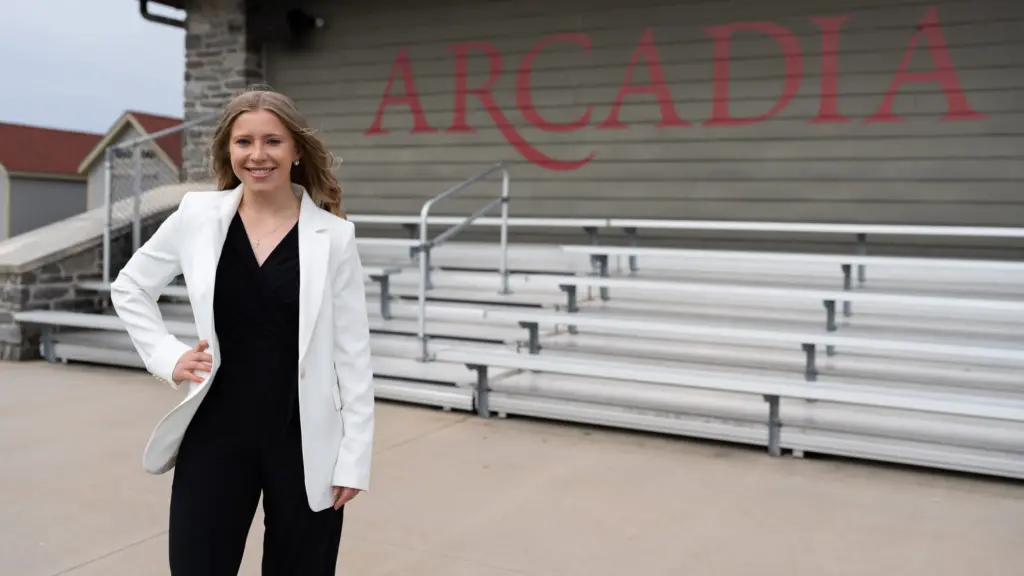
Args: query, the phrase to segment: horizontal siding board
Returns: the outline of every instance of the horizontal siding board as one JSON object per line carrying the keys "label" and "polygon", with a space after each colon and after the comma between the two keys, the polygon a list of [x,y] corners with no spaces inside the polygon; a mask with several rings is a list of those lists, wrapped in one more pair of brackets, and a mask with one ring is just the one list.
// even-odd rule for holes
{"label": "horizontal siding board", "polygon": [[[842,204],[864,202],[884,204],[895,203],[936,203],[965,206],[986,204],[1011,205],[1020,202],[1020,186],[1005,182],[985,182],[972,185],[970,197],[963,194],[963,184],[947,182],[910,182],[890,183],[841,181],[801,182],[669,182],[617,183],[613,186],[602,185],[601,181],[532,181],[519,178],[513,169],[509,190],[518,213],[542,199],[576,200],[584,203],[593,200],[622,200],[626,205],[630,202],[661,202],[667,206],[680,202],[819,202],[823,204]],[[482,167],[469,167],[463,174],[445,181],[418,180],[401,182],[384,180],[366,182],[343,177],[346,197],[365,196],[401,201],[422,202],[479,172]],[[498,196],[501,184],[497,181],[477,182],[457,194],[457,198],[470,198],[479,203]],[[594,212],[594,217],[607,217],[615,214]],[[406,208],[409,213],[418,213],[418,208]],[[624,205],[620,210],[627,212],[631,209]]]}
{"label": "horizontal siding board", "polygon": [[[793,201],[763,202],[752,201],[730,202],[703,200],[690,202],[680,201],[667,205],[661,200],[643,201],[624,195],[620,198],[579,200],[561,199],[538,199],[519,205],[513,202],[510,214],[517,216],[553,216],[581,217],[597,215],[634,218],[806,222],[839,221],[852,223],[981,226],[985,225],[1018,226],[1024,218],[1024,209],[1018,204],[982,204],[965,211],[963,204],[925,203],[886,203],[883,210],[858,202],[797,202]],[[389,213],[410,214],[418,211],[424,201],[411,199],[405,203],[378,197],[361,197],[358,202],[346,200],[346,209],[351,213]],[[466,215],[484,206],[483,200],[458,198],[439,206],[435,214]]]}
{"label": "horizontal siding board", "polygon": [[[950,159],[957,160],[1013,159],[1024,164],[1024,135],[996,137],[986,135],[939,139],[931,138],[913,138],[875,141],[869,147],[860,141],[828,141],[785,140],[771,143],[736,141],[647,142],[642,140],[602,143],[551,144],[542,149],[545,153],[557,158],[581,158],[593,153],[597,159],[612,159],[618,161],[697,161],[720,162],[755,160],[798,162],[810,160],[850,160],[879,161],[903,159]],[[502,140],[500,144],[461,146],[457,152],[445,146],[409,146],[389,149],[383,158],[381,148],[354,146],[344,149],[343,159],[353,165],[383,164],[390,165],[457,162],[480,165],[499,160],[518,161],[517,155]],[[344,148],[340,142],[334,149]]]}
{"label": "horizontal siding board", "polygon": [[[557,175],[557,182],[588,181],[626,183],[631,182],[642,183],[668,181],[681,183],[718,181],[727,182],[802,182],[807,181],[828,182],[851,181],[876,182],[929,181],[969,183],[1024,181],[1024,160],[1016,158],[980,161],[972,159],[884,160],[818,160],[796,159],[786,162],[776,160],[719,162],[670,160],[660,162],[596,160],[581,169]],[[392,180],[459,182],[480,169],[481,163],[424,163],[410,164],[377,162],[372,164],[354,163],[345,170],[347,179],[370,182]],[[529,163],[519,163],[513,168],[517,178],[530,181],[552,179],[551,171]]]}
{"label": "horizontal siding board", "polygon": [[[608,118],[613,108],[617,91],[594,87],[583,94],[578,91],[551,91],[535,96],[536,111],[550,122],[567,122],[576,120],[584,114],[588,105],[592,107],[590,126],[594,128]],[[949,111],[949,103],[945,95],[940,93],[908,93],[898,92],[891,109],[894,115],[939,124],[941,117]],[[1020,89],[964,91],[967,101],[975,111],[989,115],[1024,112],[1024,98]],[[625,97],[619,108],[619,119],[627,125],[656,124],[662,120],[662,110],[653,96],[644,94]],[[860,125],[877,112],[885,99],[884,95],[843,94],[837,100],[839,113],[850,119],[852,125]],[[674,98],[673,107],[682,120],[697,125],[711,119],[715,101],[711,95],[698,94],[691,96],[681,94]],[[821,126],[808,126],[806,122],[818,116],[822,100],[818,95],[794,96],[772,119],[798,121],[806,126],[808,135]],[[358,106],[350,103],[341,109],[346,120],[342,123],[320,123],[320,128],[333,130],[339,127],[362,133],[372,127],[377,111],[376,103],[368,107],[363,100]],[[454,118],[455,108],[452,97],[430,96],[422,99],[424,116],[430,126],[442,132],[450,127]],[[729,110],[733,117],[755,117],[769,112],[781,99],[776,95],[772,97],[746,98],[729,98]],[[415,118],[407,106],[393,106],[383,110],[381,128],[393,132],[410,132],[414,127]],[[484,110],[478,99],[468,98],[465,110],[467,123],[477,130],[496,125],[491,110]],[[530,126],[516,106],[514,96],[496,93],[494,99],[498,109],[511,125],[526,128]],[[305,113],[324,118],[339,110],[338,104],[330,100],[298,101]],[[688,127],[671,127],[681,131]]]}
{"label": "horizontal siding board", "polygon": [[[567,90],[536,91],[533,96],[535,108],[543,116],[566,107],[573,113],[566,118],[578,118],[591,104],[596,122],[604,121],[616,101],[618,88],[601,87]],[[364,119],[364,130],[370,127],[378,111],[378,100],[364,99],[341,102],[330,99],[296,101],[307,114],[322,116],[338,114]],[[990,90],[964,90],[968,104],[977,111],[988,114],[1024,111],[1024,100],[1019,89],[994,89]],[[898,91],[894,102],[893,115],[944,115],[950,106],[946,95],[940,92],[908,92]],[[711,91],[692,93],[673,94],[674,106],[681,118],[690,122],[700,122],[710,118],[715,98]],[[648,94],[626,95],[620,104],[622,122],[656,122],[661,120],[661,112],[656,97]],[[841,94],[837,99],[840,114],[857,119],[868,118],[876,112],[884,101],[885,93],[873,94]],[[457,107],[452,95],[431,95],[420,98],[423,112],[429,123],[436,128],[447,128]],[[781,87],[772,94],[745,97],[733,96],[728,99],[733,116],[752,116],[767,113],[779,102],[782,92]],[[775,115],[780,118],[811,119],[818,115],[822,97],[817,94],[797,94]],[[384,127],[393,130],[413,128],[414,116],[406,105],[392,105],[383,110]],[[493,98],[500,111],[507,117],[521,116],[514,95],[495,91]],[[483,108],[479,99],[471,96],[466,99],[466,114],[475,113]],[[481,117],[473,126],[484,124]]]}
{"label": "horizontal siding board", "polygon": [[[325,74],[324,78],[336,78],[328,82],[295,84],[288,94],[305,106],[311,101],[324,99],[336,102],[374,100],[373,113],[384,95],[387,82],[354,82],[346,80],[344,74]],[[543,93],[547,91],[566,91],[585,85],[617,89],[622,87],[626,68],[607,74],[595,69],[587,69],[563,74],[555,73],[536,74],[530,85],[530,93],[539,109],[542,105]],[[1024,67],[1024,44],[1020,44],[1021,53],[1011,56],[1018,60],[1018,64],[956,69],[956,76],[962,86],[970,86],[972,91],[985,90],[1016,89],[1024,87],[1024,78],[1014,73]],[[779,74],[771,67],[742,75],[735,69],[729,79],[729,99],[756,96],[778,97],[782,92]],[[840,94],[884,95],[894,80],[894,64],[879,72],[849,73],[845,71],[839,77]],[[710,69],[703,75],[690,80],[681,80],[671,74],[666,67],[665,76],[670,89],[675,97],[689,93],[702,94],[709,98],[714,92]],[[428,85],[421,81],[416,82],[417,93],[421,98],[433,94],[442,94],[451,100],[455,95],[455,80],[453,74]],[[816,68],[805,67],[799,93],[807,97],[818,97],[822,79]],[[901,85],[897,93],[904,94],[935,92],[940,88],[933,82],[914,82]],[[515,89],[515,79],[511,78],[499,78],[493,92],[497,95],[504,89]],[[642,75],[633,80],[633,85],[646,84],[646,77]],[[391,90],[391,95],[403,95],[401,84]],[[470,87],[481,86],[482,82],[468,81]],[[588,78],[594,81],[588,84],[583,81]]]}
{"label": "horizontal siding board", "polygon": [[[928,116],[935,122],[950,109],[945,95],[933,93],[918,94],[898,94],[893,105],[893,114],[899,116],[912,114],[917,117]],[[1024,102],[1019,91],[1009,90],[992,91],[972,91],[967,94],[967,100],[974,110],[990,114],[1024,111]],[[852,119],[859,120],[867,119],[877,112],[884,99],[882,95],[845,95],[839,101],[838,108],[840,113]],[[623,123],[653,123],[661,120],[660,107],[649,104],[652,99],[640,96],[623,102],[618,116]],[[730,98],[730,113],[736,117],[754,117],[769,112],[780,99],[776,97]],[[817,116],[820,109],[820,98],[816,96],[796,96],[776,115],[781,119],[806,120]],[[691,122],[702,122],[711,118],[714,100],[710,97],[685,98],[676,105],[680,117]],[[609,91],[602,94],[596,89],[586,96],[582,96],[586,102],[593,102],[596,110],[597,103],[614,102],[614,92]],[[597,118],[604,120],[606,114],[598,114]]]}
{"label": "horizontal siding board", "polygon": [[[574,70],[558,71],[539,71],[532,74],[529,86],[530,93],[536,101],[549,91],[563,92],[575,90],[581,87],[606,89],[616,93],[624,86],[627,67],[598,67],[584,66]],[[956,78],[965,90],[988,90],[1020,87],[1023,81],[1013,73],[1024,66],[1024,42],[1013,53],[1003,45],[989,52],[991,59],[977,61],[975,66],[959,66],[956,70]],[[306,102],[329,100],[335,102],[361,103],[372,102],[373,110],[387,93],[388,80],[356,81],[340,77],[331,82],[296,83],[289,93],[293,98]],[[728,78],[730,97],[779,97],[787,74],[779,59],[775,57],[759,67],[732,67]],[[889,91],[896,78],[897,62],[880,62],[874,71],[851,72],[845,68],[845,61],[841,61],[842,70],[837,78],[841,94],[858,94],[881,95]],[[676,74],[672,66],[662,66],[665,82],[673,94],[692,93],[709,97],[713,94],[712,65],[679,65],[687,69],[684,74]],[[440,95],[452,99],[456,92],[455,75],[450,71],[445,76],[424,80],[416,79],[415,94],[422,100]],[[799,86],[799,95],[818,94],[821,88],[823,77],[818,66],[805,63]],[[516,69],[507,69],[500,74],[490,90],[493,95],[505,91],[512,94],[518,87]],[[942,88],[935,82],[905,82],[897,88],[899,93],[939,92]],[[629,83],[632,87],[651,84],[646,67],[639,65]],[[470,90],[484,86],[488,75],[467,76],[466,85]],[[406,96],[404,86],[399,81],[391,88],[390,95],[394,97]],[[911,67],[912,72],[932,70],[931,66]]]}
{"label": "horizontal siding board", "polygon": [[[346,78],[362,80],[387,78],[400,47],[412,46],[409,54],[418,79],[451,73],[454,56],[448,48],[454,44],[404,44],[370,49],[321,47],[326,51],[338,54],[329,61],[333,70],[344,70]],[[595,31],[583,30],[591,39],[591,51],[587,53],[577,44],[562,42],[549,44],[534,61],[539,68],[562,69],[578,66],[583,59],[597,63],[627,64],[644,29],[616,29]],[[970,47],[1019,42],[1024,28],[1024,19],[1002,20],[995,22],[978,15],[969,23],[957,24],[941,23],[948,50],[957,51]],[[877,29],[857,27],[855,20],[849,20],[839,34],[843,63],[849,58],[864,53],[891,54],[895,61],[902,56],[913,34],[906,26]],[[710,59],[714,45],[711,37],[699,30],[687,34],[679,30],[651,26],[658,55],[663,65],[701,63]],[[293,51],[281,59],[290,65],[280,73],[283,82],[316,82],[315,73],[324,69],[324,56]],[[518,66],[523,56],[548,35],[533,37],[519,36],[503,39],[488,38],[489,42],[500,48],[507,67]],[[756,52],[752,46],[765,46],[765,38],[752,33],[733,37],[730,47],[736,61],[776,58],[777,45],[769,44],[770,53]],[[803,56],[816,61],[822,53],[820,31],[815,27],[812,35],[802,29],[792,31],[800,40]],[[349,36],[359,36],[361,32],[353,31]],[[472,51],[469,58],[479,57]]]}
{"label": "horizontal siding board", "polygon": [[[330,15],[343,13],[364,24],[385,27],[402,21],[409,28],[425,28],[430,26],[457,31],[451,18],[458,16],[469,22],[502,21],[521,26],[529,23],[540,27],[547,19],[572,18],[571,22],[592,25],[596,22],[617,22],[636,14],[666,14],[665,10],[679,10],[673,15],[683,15],[690,22],[734,20],[772,19],[803,16],[809,14],[856,12],[873,16],[879,12],[892,14],[894,3],[890,0],[834,0],[826,4],[817,0],[791,0],[783,2],[736,2],[732,0],[649,0],[641,4],[625,5],[619,0],[561,0],[557,2],[526,2],[515,0],[437,0],[428,4],[415,0],[380,0],[363,5],[330,3],[322,8]],[[932,5],[944,11],[962,5],[971,0],[905,0],[894,7],[908,10],[922,10]],[[975,6],[990,8],[1015,5],[1011,0],[982,0],[974,2]]]}
{"label": "horizontal siding board", "polygon": [[[930,137],[949,138],[964,136],[1003,136],[1024,134],[1024,112],[992,114],[987,121],[936,121],[936,114],[914,115],[899,111],[906,121],[899,123],[866,124],[856,119],[844,124],[807,124],[811,117],[800,119],[774,117],[759,123],[736,127],[720,128],[699,126],[662,128],[649,124],[630,125],[626,130],[604,130],[591,126],[572,133],[552,133],[530,126],[521,120],[513,124],[522,137],[537,146],[572,143],[643,143],[697,141],[713,141],[728,142],[762,140],[772,143],[779,140],[801,139],[822,144],[832,141],[856,141],[871,147],[874,140]],[[343,147],[361,146],[378,148],[415,146],[419,147],[500,145],[509,146],[489,116],[468,115],[468,119],[476,131],[469,133],[446,133],[451,116],[429,121],[439,130],[432,134],[409,134],[413,122],[400,122],[403,117],[388,118],[386,126],[393,130],[388,134],[365,137],[364,133],[372,121],[348,116],[322,116],[312,120],[332,145]],[[605,115],[594,112],[597,118],[602,121]]]}
{"label": "horizontal siding board", "polygon": [[[506,38],[522,39],[531,44],[549,35],[569,31],[615,30],[656,26],[668,37],[705,37],[704,29],[737,21],[770,21],[792,30],[794,34],[816,35],[818,30],[810,18],[836,16],[851,12],[847,25],[851,28],[896,29],[912,30],[930,8],[936,7],[942,26],[978,22],[982,20],[1012,20],[1024,17],[1024,9],[1017,0],[1006,0],[927,2],[875,3],[799,1],[789,0],[785,2],[726,2],[654,4],[626,7],[621,2],[613,6],[563,7],[561,2],[549,3],[542,12],[533,15],[505,16],[482,14],[479,18],[465,12],[446,19],[391,12],[385,21],[376,22],[370,19],[346,19],[345,4],[338,5],[329,17],[338,33],[322,36],[324,47],[350,51],[346,57],[358,61],[378,49],[416,44],[427,50],[443,51],[449,44],[486,39],[499,42]],[[388,13],[388,2],[379,4],[380,13]],[[624,47],[636,42],[635,36],[632,41],[623,43]]]}

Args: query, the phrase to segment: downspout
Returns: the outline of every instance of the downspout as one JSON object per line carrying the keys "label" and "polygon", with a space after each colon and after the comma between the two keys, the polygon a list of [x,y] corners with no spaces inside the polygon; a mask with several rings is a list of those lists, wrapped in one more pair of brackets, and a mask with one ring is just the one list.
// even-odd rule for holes
{"label": "downspout", "polygon": [[139,0],[140,12],[141,16],[146,20],[157,23],[177,27],[184,29],[186,26],[185,20],[178,20],[168,17],[150,14],[148,10],[148,0]]}

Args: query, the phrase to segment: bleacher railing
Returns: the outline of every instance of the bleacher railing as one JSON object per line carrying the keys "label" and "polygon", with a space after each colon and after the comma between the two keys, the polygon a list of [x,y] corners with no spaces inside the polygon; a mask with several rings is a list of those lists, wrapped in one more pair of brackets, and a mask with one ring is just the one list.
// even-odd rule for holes
{"label": "bleacher railing", "polygon": [[104,190],[103,267],[103,283],[111,282],[112,239],[116,231],[126,226],[131,225],[131,253],[135,252],[142,244],[142,221],[165,207],[158,203],[147,205],[142,194],[154,188],[184,182],[182,167],[176,167],[182,146],[181,133],[191,127],[216,120],[217,115],[208,115],[151,134],[111,145],[105,149]]}
{"label": "bleacher railing", "polygon": [[[430,254],[432,249],[442,245],[481,217],[488,214],[497,206],[501,206],[500,243],[500,294],[509,294],[508,255],[508,220],[510,177],[508,169],[503,162],[497,162],[485,170],[426,201],[420,210],[419,235],[419,243],[415,248],[419,265],[420,278],[418,302],[418,334],[421,350],[420,360],[425,362],[430,359],[426,329],[426,293],[430,286]],[[446,230],[432,239],[428,238],[429,213],[435,204],[453,195],[499,170],[502,175],[500,196]]]}

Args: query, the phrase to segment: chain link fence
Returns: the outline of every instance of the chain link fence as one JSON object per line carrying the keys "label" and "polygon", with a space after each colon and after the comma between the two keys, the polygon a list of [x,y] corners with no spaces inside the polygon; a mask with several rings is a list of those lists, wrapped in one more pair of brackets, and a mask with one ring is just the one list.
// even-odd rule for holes
{"label": "chain link fence", "polygon": [[217,115],[209,115],[150,134],[111,145],[105,150],[105,219],[103,251],[103,282],[111,282],[112,240],[131,229],[131,253],[135,252],[143,242],[143,223],[152,216],[173,208],[164,197],[148,193],[160,187],[183,183],[185,178],[182,160],[185,130],[198,125],[214,123]]}

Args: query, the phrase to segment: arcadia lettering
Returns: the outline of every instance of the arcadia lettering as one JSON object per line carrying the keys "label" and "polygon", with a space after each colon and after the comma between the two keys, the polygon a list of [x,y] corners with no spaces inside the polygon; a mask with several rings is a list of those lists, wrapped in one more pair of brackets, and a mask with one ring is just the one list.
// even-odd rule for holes
{"label": "arcadia lettering", "polygon": [[[754,124],[770,119],[784,109],[798,93],[804,77],[804,58],[798,39],[790,30],[771,22],[737,22],[704,29],[713,42],[713,103],[710,117],[699,124],[705,127],[730,127]],[[694,122],[680,117],[661,63],[652,27],[643,31],[635,47],[616,97],[606,117],[595,120],[592,105],[586,105],[574,121],[561,123],[550,122],[534,106],[531,83],[535,63],[553,43],[575,44],[588,55],[592,47],[590,37],[584,33],[558,33],[540,40],[524,55],[514,73],[516,107],[530,125],[546,132],[568,133],[591,127],[598,130],[620,130],[628,128],[619,118],[620,109],[626,98],[643,97],[653,98],[660,110],[660,120],[655,126],[662,128],[688,128]],[[476,130],[467,120],[467,102],[471,96],[478,100],[504,138],[528,161],[544,168],[559,171],[580,169],[594,158],[594,153],[575,159],[559,159],[546,155],[523,137],[494,99],[492,88],[504,73],[502,52],[490,42],[474,41],[448,46],[454,60],[454,115],[445,133],[472,133]],[[915,83],[932,83],[941,88],[948,108],[940,121],[984,119],[986,115],[972,108],[965,94],[952,61],[936,10],[933,6],[927,10],[912,34],[891,81],[877,108],[863,123],[902,122],[892,111],[895,99],[902,86]],[[779,48],[784,62],[785,78],[782,93],[772,108],[757,116],[737,117],[730,110],[730,59],[732,38],[738,33],[754,33],[769,36]],[[820,99],[817,115],[807,122],[813,125],[852,122],[841,113],[838,88],[840,35],[843,25],[853,16],[847,15],[810,18],[820,31],[821,43]],[[420,101],[407,48],[401,48],[397,55],[373,122],[364,134],[370,136],[390,133],[383,126],[384,112],[391,108],[404,107],[413,117],[412,134],[436,133],[440,130],[429,122]],[[469,87],[467,79],[468,59],[474,53],[485,54],[489,63],[489,78],[479,85]],[[920,49],[927,50],[934,67],[926,72],[909,72],[911,58]],[[645,67],[650,82],[641,84],[634,81],[638,66]],[[395,82],[402,83],[402,93],[396,93]]]}

